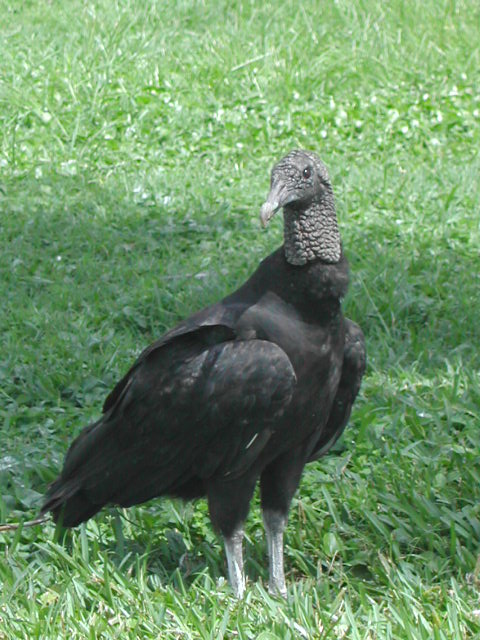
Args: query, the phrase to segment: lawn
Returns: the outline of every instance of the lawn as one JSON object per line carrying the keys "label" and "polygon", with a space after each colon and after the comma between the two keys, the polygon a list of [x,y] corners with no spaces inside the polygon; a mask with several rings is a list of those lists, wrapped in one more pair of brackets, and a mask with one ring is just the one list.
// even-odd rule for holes
{"label": "lawn", "polygon": [[210,527],[206,505],[159,500],[128,510],[109,509],[62,538],[51,523],[0,534],[0,638],[204,638],[275,639],[319,638],[429,640],[480,638],[480,393],[480,4],[475,0],[391,0],[272,2],[185,1],[0,1],[0,522],[22,522],[36,517],[47,484],[56,476],[71,438],[99,413],[103,398],[141,349],[180,319],[233,290],[282,239],[281,219],[261,231],[258,218],[273,162],[294,146],[317,150],[331,171],[344,245],[353,272],[345,312],[365,329],[370,364],[345,438],[328,457],[308,466],[293,506],[286,536],[287,601],[270,597],[265,589],[268,573],[262,523],[256,498],[247,523],[246,555],[249,580],[245,599],[237,603],[226,584],[223,546]]}

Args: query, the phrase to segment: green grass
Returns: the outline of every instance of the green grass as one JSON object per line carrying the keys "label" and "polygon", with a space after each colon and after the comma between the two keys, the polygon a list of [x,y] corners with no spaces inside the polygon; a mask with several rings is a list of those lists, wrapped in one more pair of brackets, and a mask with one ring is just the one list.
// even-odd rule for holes
{"label": "green grass", "polygon": [[59,540],[52,524],[0,535],[0,638],[319,638],[436,640],[480,637],[480,574],[475,562],[480,551],[479,356],[480,333],[479,222],[480,182],[480,5],[474,0],[291,2],[78,2],[0,2],[0,421],[0,523],[34,518],[47,484],[56,475],[71,438],[98,413],[105,394],[143,347],[182,317],[232,291],[281,240],[280,219],[261,233],[257,219],[273,162],[294,146],[317,149],[331,170],[352,281],[345,312],[362,325],[368,341],[369,369],[344,442],[330,457],[309,466],[292,509],[286,539],[289,598],[283,603],[266,594],[266,552],[257,500],[248,519],[246,549],[249,583],[245,601],[235,602],[226,584],[223,549],[210,527],[206,505],[158,501],[127,511],[108,510]]}

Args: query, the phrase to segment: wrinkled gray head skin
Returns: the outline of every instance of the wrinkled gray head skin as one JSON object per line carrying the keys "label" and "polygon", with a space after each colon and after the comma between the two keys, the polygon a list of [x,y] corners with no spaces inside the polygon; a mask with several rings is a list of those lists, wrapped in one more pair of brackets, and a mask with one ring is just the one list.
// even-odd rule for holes
{"label": "wrinkled gray head skin", "polygon": [[337,262],[341,255],[341,244],[336,215],[332,188],[326,166],[314,152],[300,150],[293,150],[272,168],[270,192],[260,214],[262,224],[266,226],[275,213],[282,207],[284,212],[285,255],[288,261],[295,265],[303,265],[312,260],[319,259],[331,263]]}

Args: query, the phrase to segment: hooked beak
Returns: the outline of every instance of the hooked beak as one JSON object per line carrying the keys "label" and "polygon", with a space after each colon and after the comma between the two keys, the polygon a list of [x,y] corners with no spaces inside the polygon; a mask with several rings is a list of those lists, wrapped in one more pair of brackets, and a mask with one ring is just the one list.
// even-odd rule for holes
{"label": "hooked beak", "polygon": [[270,220],[279,209],[288,203],[287,192],[284,185],[280,182],[276,182],[272,187],[265,202],[262,206],[260,212],[260,218],[262,226],[265,228]]}

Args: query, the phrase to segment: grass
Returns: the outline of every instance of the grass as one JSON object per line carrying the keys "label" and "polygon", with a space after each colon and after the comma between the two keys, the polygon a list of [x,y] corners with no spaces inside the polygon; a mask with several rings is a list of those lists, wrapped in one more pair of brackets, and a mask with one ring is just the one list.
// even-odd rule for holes
{"label": "grass", "polygon": [[288,600],[280,601],[266,594],[266,553],[257,501],[248,519],[246,549],[249,584],[245,601],[235,602],[226,586],[222,546],[210,528],[206,505],[159,501],[126,511],[108,510],[60,540],[51,524],[0,535],[0,638],[320,638],[436,640],[480,637],[479,567],[475,565],[480,548],[479,321],[480,9],[474,0],[322,2],[110,2],[0,2],[0,77],[0,410],[2,441],[0,456],[0,522],[25,521],[35,516],[47,483],[56,475],[71,438],[97,414],[105,394],[144,346],[184,316],[234,289],[281,240],[280,221],[261,234],[257,214],[268,187],[268,173],[273,161],[295,145],[319,150],[332,173],[344,243],[353,271],[345,312],[363,326],[368,341],[369,369],[343,445],[325,460],[309,466],[292,509],[287,535]]}

